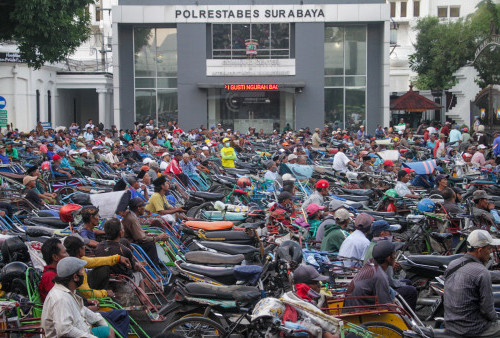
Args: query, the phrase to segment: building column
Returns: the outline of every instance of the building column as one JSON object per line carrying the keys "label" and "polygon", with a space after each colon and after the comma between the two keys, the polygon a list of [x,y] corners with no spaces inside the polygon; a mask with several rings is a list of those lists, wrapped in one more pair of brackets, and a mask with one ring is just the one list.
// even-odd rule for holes
{"label": "building column", "polygon": [[103,123],[105,127],[111,127],[108,125],[106,125],[106,98],[108,91],[107,89],[99,88],[95,90],[98,94],[98,123]]}

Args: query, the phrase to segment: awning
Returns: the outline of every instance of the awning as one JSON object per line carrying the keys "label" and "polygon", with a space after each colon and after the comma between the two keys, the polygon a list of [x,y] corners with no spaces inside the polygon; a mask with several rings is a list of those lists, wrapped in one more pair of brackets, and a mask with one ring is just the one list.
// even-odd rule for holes
{"label": "awning", "polygon": [[[201,89],[220,88],[220,89],[224,88],[225,85],[232,84],[242,84],[242,82],[229,82],[227,83],[197,83],[197,87]],[[302,81],[297,81],[299,82],[293,82],[281,83],[277,82],[272,84],[278,84],[279,88],[304,88],[306,85],[306,83]],[[249,84],[257,84],[254,82],[246,82]]]}

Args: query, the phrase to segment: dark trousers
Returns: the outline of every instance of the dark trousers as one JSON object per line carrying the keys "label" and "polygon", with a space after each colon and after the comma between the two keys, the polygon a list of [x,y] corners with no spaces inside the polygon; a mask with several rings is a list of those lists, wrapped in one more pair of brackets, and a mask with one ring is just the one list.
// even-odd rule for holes
{"label": "dark trousers", "polygon": [[8,203],[4,202],[0,202],[0,210],[5,211],[6,215],[10,218],[12,218],[13,212],[12,206]]}
{"label": "dark trousers", "polygon": [[177,179],[181,181],[184,186],[187,187],[189,183],[189,181],[188,176],[182,173],[181,174],[175,175]]}
{"label": "dark trousers", "polygon": [[99,290],[108,289],[109,279],[111,271],[111,270],[110,266],[102,266],[92,269],[88,274],[88,281],[89,285],[92,289]]}
{"label": "dark trousers", "polygon": [[418,295],[417,289],[413,286],[409,285],[399,287],[395,288],[395,291],[403,297],[412,310],[415,310],[417,301]]}
{"label": "dark trousers", "polygon": [[158,256],[155,242],[145,242],[143,243],[138,243],[138,244],[144,251],[155,265],[160,268],[160,264]]}

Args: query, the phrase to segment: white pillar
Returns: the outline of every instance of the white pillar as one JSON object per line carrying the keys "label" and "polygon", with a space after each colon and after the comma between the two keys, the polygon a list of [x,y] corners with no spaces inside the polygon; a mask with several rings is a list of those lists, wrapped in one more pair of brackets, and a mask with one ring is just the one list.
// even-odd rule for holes
{"label": "white pillar", "polygon": [[106,128],[111,126],[107,125],[106,124],[106,98],[108,91],[109,90],[105,89],[100,88],[95,91],[98,93],[98,115],[99,123],[102,122]]}

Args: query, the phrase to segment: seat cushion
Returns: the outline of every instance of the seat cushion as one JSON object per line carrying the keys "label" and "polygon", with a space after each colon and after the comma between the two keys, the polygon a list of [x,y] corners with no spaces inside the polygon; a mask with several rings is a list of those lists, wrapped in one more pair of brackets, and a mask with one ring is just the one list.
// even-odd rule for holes
{"label": "seat cushion", "polygon": [[185,285],[185,289],[190,296],[207,298],[214,299],[220,299],[233,300],[245,303],[253,302],[261,298],[261,293],[258,288],[249,286],[217,286],[204,283],[189,283]]}

